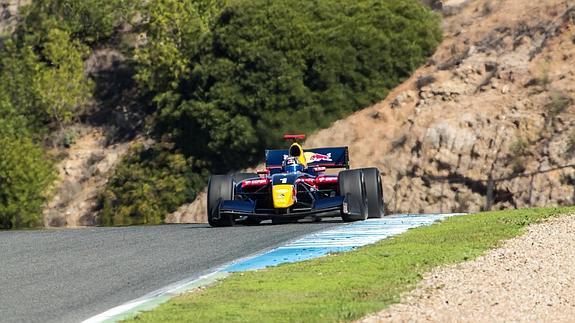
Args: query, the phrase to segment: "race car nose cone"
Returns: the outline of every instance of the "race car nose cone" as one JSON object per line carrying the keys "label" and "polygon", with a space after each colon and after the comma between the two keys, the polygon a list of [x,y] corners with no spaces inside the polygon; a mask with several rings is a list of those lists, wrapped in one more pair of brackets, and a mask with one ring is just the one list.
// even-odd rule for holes
{"label": "race car nose cone", "polygon": [[282,184],[278,185],[274,185],[272,191],[272,195],[274,206],[274,208],[287,208],[293,205],[295,201],[293,190],[293,186],[289,184]]}

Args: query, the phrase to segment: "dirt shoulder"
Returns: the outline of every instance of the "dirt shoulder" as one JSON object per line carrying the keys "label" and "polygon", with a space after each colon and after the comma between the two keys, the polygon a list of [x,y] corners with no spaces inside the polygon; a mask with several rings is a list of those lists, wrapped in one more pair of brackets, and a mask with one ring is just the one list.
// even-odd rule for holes
{"label": "dirt shoulder", "polygon": [[403,297],[402,302],[374,315],[365,318],[359,322],[419,322],[423,321],[442,322],[534,322],[574,322],[575,315],[575,215],[569,215],[529,227],[525,235],[505,242],[502,247],[472,261],[437,269],[426,275],[416,290]]}

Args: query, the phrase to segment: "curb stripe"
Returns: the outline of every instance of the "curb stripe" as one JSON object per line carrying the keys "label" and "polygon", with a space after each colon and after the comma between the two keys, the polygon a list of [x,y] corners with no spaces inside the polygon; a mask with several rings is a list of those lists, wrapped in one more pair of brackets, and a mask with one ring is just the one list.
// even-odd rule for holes
{"label": "curb stripe", "polygon": [[255,270],[284,263],[297,262],[322,256],[332,253],[352,250],[404,232],[411,228],[428,225],[444,218],[458,214],[413,215],[405,214],[391,216],[380,219],[371,219],[316,233],[311,234],[265,253],[234,264],[223,269],[223,271],[232,272]]}

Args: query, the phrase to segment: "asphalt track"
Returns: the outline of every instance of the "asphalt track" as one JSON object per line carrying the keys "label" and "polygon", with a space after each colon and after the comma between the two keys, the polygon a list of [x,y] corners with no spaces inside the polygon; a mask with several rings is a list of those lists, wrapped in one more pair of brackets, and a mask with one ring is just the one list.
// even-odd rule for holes
{"label": "asphalt track", "polygon": [[325,221],[318,223],[303,223],[278,225],[238,226],[231,228],[211,228],[206,225],[176,225],[111,228],[96,228],[65,230],[19,231],[0,232],[0,322],[78,322],[170,284],[191,277],[198,277],[214,268],[229,262],[281,244],[306,234],[340,225],[340,221]]}

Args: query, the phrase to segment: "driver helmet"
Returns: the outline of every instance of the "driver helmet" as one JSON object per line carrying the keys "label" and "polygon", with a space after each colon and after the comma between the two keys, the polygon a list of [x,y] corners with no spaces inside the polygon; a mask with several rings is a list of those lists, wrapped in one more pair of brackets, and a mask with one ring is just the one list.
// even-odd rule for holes
{"label": "driver helmet", "polygon": [[283,170],[286,172],[294,173],[295,172],[302,172],[304,169],[303,165],[300,164],[297,158],[298,157],[292,157],[290,156],[285,159],[282,164]]}

